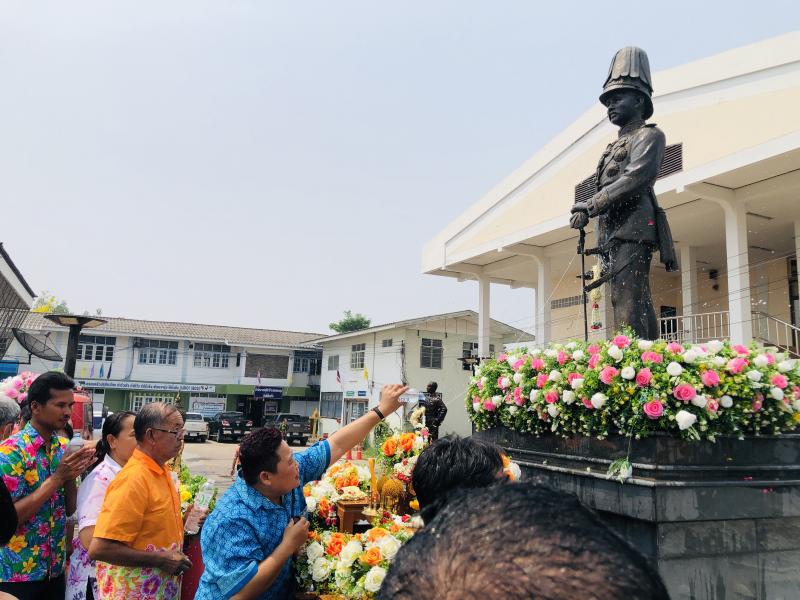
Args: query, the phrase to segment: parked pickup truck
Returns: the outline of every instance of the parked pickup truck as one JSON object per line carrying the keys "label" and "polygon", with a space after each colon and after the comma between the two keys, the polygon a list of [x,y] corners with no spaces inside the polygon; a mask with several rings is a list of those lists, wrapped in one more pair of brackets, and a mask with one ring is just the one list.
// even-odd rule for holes
{"label": "parked pickup truck", "polygon": [[218,441],[230,440],[237,441],[252,430],[253,421],[245,418],[242,412],[224,412],[216,414],[208,423],[209,431],[209,437],[212,437]]}
{"label": "parked pickup truck", "polygon": [[209,429],[207,424],[200,413],[195,413],[189,412],[185,414],[184,421],[184,441],[196,441],[203,443],[208,439],[209,433]]}
{"label": "parked pickup truck", "polygon": [[283,413],[268,416],[264,427],[275,428],[281,430],[286,441],[290,445],[297,441],[304,445],[307,443],[311,435],[311,429],[310,422],[308,417],[295,414]]}

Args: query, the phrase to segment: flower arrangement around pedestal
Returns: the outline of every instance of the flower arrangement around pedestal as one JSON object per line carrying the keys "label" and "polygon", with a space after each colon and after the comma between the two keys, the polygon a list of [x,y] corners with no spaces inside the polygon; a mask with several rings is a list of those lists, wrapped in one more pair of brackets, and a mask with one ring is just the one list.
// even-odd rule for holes
{"label": "flower arrangement around pedestal", "polygon": [[0,384],[0,397],[3,396],[21,405],[26,400],[29,388],[38,375],[32,372],[26,371],[10,377],[5,378]]}
{"label": "flower arrangement around pedestal", "polygon": [[759,347],[756,343],[746,346],[715,340],[703,344],[683,345],[676,342],[640,340],[631,335],[618,335],[609,342],[553,344],[543,350],[517,350],[483,362],[472,377],[466,402],[468,414],[478,429],[503,426],[522,433],[590,436],[602,438],[615,434],[641,438],[655,432],[667,432],[688,439],[714,441],[716,435],[775,435],[794,430],[800,422],[800,372],[797,361],[774,349]]}
{"label": "flower arrangement around pedestal", "polygon": [[358,500],[367,498],[371,479],[368,467],[347,461],[335,464],[326,471],[321,480],[306,484],[303,490],[309,515],[330,524],[331,519],[335,519],[336,509],[336,503],[340,500]]}
{"label": "flower arrangement around pedestal", "polygon": [[391,521],[385,524],[374,527],[363,534],[354,535],[325,530],[311,531],[309,541],[301,550],[296,563],[296,579],[303,589],[321,594],[333,594],[348,598],[372,598],[379,590],[389,566],[402,544],[414,534],[402,524]]}

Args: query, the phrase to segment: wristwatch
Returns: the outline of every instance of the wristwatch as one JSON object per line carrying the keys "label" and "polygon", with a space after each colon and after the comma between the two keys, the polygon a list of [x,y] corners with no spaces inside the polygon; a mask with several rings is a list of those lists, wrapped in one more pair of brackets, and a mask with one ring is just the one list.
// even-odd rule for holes
{"label": "wristwatch", "polygon": [[381,421],[385,419],[385,417],[378,407],[375,407],[371,410],[378,416]]}

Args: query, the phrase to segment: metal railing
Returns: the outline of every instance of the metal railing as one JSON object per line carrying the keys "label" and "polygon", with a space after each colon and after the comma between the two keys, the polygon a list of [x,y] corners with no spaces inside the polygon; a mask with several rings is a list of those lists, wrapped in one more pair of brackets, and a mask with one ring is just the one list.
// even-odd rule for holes
{"label": "metal railing", "polygon": [[669,341],[699,343],[715,339],[726,339],[730,336],[729,317],[728,311],[713,312],[681,316],[663,317],[659,319],[659,330],[661,338]]}
{"label": "metal railing", "polygon": [[800,328],[766,313],[755,311],[753,313],[753,333],[756,338],[766,344],[772,345],[789,352],[795,356],[800,356]]}

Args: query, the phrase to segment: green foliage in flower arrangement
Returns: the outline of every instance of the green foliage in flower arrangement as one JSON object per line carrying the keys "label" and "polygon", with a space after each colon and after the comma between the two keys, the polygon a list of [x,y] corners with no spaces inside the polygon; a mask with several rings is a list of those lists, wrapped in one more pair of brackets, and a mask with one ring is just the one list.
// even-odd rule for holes
{"label": "green foliage in flower arrangement", "polygon": [[468,414],[479,430],[499,426],[534,435],[590,436],[602,439],[612,434],[643,438],[654,432],[665,432],[691,440],[714,440],[716,435],[776,435],[794,430],[800,422],[800,370],[796,361],[772,348],[761,347],[754,343],[747,347],[715,340],[702,344],[682,345],[675,342],[639,340],[628,331],[608,342],[553,344],[544,349],[518,350],[481,363],[470,383],[466,402]]}

